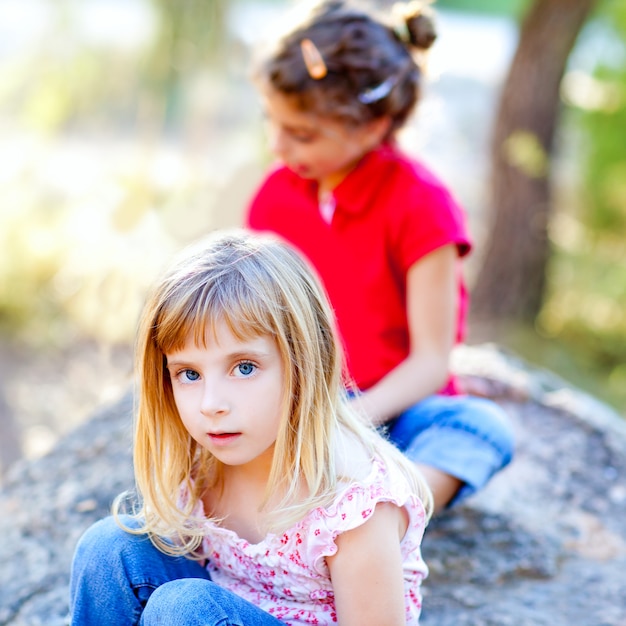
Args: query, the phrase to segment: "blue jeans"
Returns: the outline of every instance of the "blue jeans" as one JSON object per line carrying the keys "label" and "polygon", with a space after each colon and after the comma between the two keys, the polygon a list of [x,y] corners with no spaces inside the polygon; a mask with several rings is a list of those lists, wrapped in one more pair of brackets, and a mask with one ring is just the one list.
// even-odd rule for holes
{"label": "blue jeans", "polygon": [[[208,572],[198,563],[182,557],[173,557],[160,552],[145,535],[133,535],[120,528],[111,516],[94,524],[82,536],[75,551],[70,580],[70,609],[72,626],[127,626],[131,625],[152,626],[157,624],[171,626],[279,626],[283,623],[271,615],[233,593],[211,582]],[[121,517],[126,525],[133,525],[130,517]]]}
{"label": "blue jeans", "polygon": [[464,395],[454,396],[433,395],[424,399],[384,425],[382,429],[388,438],[413,461],[434,467],[460,479],[464,484],[449,505],[455,504],[483,487],[494,474],[508,464],[513,456],[514,444],[513,433],[506,413],[495,403],[487,399]]}

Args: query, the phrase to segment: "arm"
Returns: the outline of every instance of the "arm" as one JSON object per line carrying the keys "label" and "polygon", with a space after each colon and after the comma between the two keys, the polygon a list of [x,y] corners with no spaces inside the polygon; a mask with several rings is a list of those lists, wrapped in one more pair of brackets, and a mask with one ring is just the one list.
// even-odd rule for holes
{"label": "arm", "polygon": [[369,520],[359,527],[341,534],[336,539],[337,553],[326,559],[332,581],[339,626],[405,626],[405,614],[404,586],[400,542],[406,531],[407,525],[406,511],[390,503],[379,503]]}
{"label": "arm", "polygon": [[455,340],[458,302],[458,291],[456,270],[457,250],[453,243],[437,249],[416,262],[408,271],[406,282],[407,295],[406,301],[410,340],[410,353],[408,357],[375,385],[353,400],[361,411],[370,417],[375,424],[383,423],[422,399],[436,392],[444,385],[449,373],[449,357]]}

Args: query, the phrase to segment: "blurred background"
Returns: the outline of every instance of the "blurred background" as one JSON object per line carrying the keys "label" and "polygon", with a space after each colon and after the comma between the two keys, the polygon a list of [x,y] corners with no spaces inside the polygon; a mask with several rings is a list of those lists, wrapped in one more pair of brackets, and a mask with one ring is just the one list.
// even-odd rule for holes
{"label": "blurred background", "polygon": [[[255,47],[279,28],[294,2],[285,0],[0,0],[0,473],[21,457],[36,458],[103,404],[117,399],[131,384],[134,329],[146,289],[175,252],[212,229],[240,225],[245,205],[270,161],[259,106],[247,72]],[[616,0],[438,0],[439,37],[430,54],[428,80],[418,112],[399,138],[405,149],[430,164],[466,208],[477,250],[467,268],[477,314],[470,328],[469,342],[495,341],[533,363],[553,371],[626,415],[626,2]],[[492,276],[491,268],[508,269],[522,277]],[[532,229],[510,228],[517,216]]]}

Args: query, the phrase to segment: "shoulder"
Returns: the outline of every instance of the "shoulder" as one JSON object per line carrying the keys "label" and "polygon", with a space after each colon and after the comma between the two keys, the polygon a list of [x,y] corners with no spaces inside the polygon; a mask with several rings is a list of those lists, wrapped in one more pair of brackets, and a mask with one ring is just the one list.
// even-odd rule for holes
{"label": "shoulder", "polygon": [[367,472],[365,476],[354,477],[357,472],[353,470],[351,477],[345,480],[334,501],[327,511],[328,515],[332,518],[339,512],[341,522],[337,522],[335,532],[343,532],[359,526],[370,518],[377,504],[388,502],[402,508],[406,508],[409,513],[413,510],[420,517],[423,508],[407,478],[397,466],[388,460],[384,460],[380,457],[375,457],[367,462],[362,459],[354,466],[358,468],[358,473],[362,474],[367,466]]}
{"label": "shoulder", "polygon": [[406,533],[402,542],[409,551],[420,545],[427,519],[422,502],[412,490],[407,481],[398,473],[388,471],[385,463],[379,458],[370,462],[368,475],[361,480],[351,480],[344,482],[333,502],[329,506],[317,508],[307,519],[307,533],[310,543],[309,549],[314,557],[315,568],[323,568],[323,559],[337,553],[337,537],[345,533],[358,529],[367,523],[375,515],[378,504],[388,504],[406,523]]}
{"label": "shoulder", "polygon": [[290,210],[299,203],[306,201],[311,194],[309,181],[305,181],[283,165],[278,164],[270,169],[254,193],[248,207],[247,216],[248,225],[254,229],[263,229],[268,227],[266,220],[274,218],[280,218],[284,212]]}
{"label": "shoulder", "polygon": [[298,192],[302,193],[307,187],[307,182],[292,171],[286,167],[280,164],[275,164],[267,173],[257,188],[253,196],[252,204],[258,203],[266,200],[274,200],[286,192]]}
{"label": "shoulder", "polygon": [[392,224],[400,223],[404,229],[407,224],[417,220],[422,228],[431,221],[462,225],[465,218],[463,209],[445,183],[426,165],[416,158],[408,155],[395,145],[382,145],[369,154],[354,172],[351,188],[356,193],[365,193],[364,188],[372,193],[368,203],[384,212],[385,219]]}
{"label": "shoulder", "polygon": [[370,479],[372,468],[372,455],[366,448],[365,442],[354,433],[345,429],[338,430],[337,441],[335,448],[335,459],[337,475],[342,477],[343,482],[360,482]]}
{"label": "shoulder", "polygon": [[289,186],[293,184],[295,180],[301,180],[298,176],[281,163],[277,162],[272,165],[268,170],[263,180],[262,180],[260,188],[263,189],[279,186]]}
{"label": "shoulder", "polygon": [[450,243],[456,244],[462,257],[467,254],[472,246],[467,228],[465,213],[451,191],[431,169],[417,159],[407,155],[394,146],[389,146],[379,158],[388,160],[388,169],[385,206],[388,231],[394,246],[408,255],[410,264],[422,255],[440,246]]}
{"label": "shoulder", "polygon": [[433,203],[451,205],[456,209],[460,209],[449,188],[437,174],[424,163],[415,157],[410,156],[396,146],[387,146],[380,154],[381,161],[387,162],[392,184],[397,187],[400,192],[420,204]]}

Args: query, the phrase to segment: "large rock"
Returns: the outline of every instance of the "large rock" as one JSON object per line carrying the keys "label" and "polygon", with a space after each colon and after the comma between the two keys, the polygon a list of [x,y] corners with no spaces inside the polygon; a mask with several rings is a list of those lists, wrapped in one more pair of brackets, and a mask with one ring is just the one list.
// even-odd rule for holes
{"label": "large rock", "polygon": [[133,486],[131,450],[132,444],[132,399],[129,395],[95,416],[60,442],[49,455],[36,461],[20,463],[7,475],[0,499],[0,605],[0,625],[43,626],[57,626],[68,623],[68,577],[73,549],[81,533],[92,523],[107,513],[116,494]]}
{"label": "large rock", "polygon": [[[533,368],[494,347],[463,348],[455,354],[455,368],[475,391],[495,397],[509,412],[517,434],[517,454],[512,464],[492,480],[482,492],[431,522],[424,541],[424,553],[431,572],[424,589],[423,626],[536,626],[625,626],[626,620],[626,422],[607,407],[550,374]],[[113,497],[122,490],[132,486],[131,447],[132,400],[129,396],[105,410],[67,437],[46,458],[16,466],[9,475],[0,498],[0,625],[56,626],[67,623],[68,576],[73,549],[83,529],[107,513]]]}

